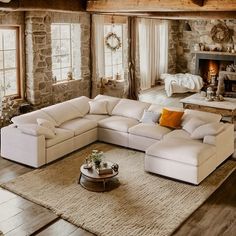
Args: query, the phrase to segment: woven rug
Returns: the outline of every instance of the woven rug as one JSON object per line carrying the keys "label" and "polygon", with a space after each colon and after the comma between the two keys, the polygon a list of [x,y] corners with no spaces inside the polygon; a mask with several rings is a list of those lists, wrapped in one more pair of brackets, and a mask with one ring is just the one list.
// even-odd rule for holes
{"label": "woven rug", "polygon": [[[63,159],[42,169],[38,169],[19,177],[1,186],[16,193],[34,202],[51,209],[63,218],[76,225],[97,235],[118,236],[169,235],[194,211],[209,197],[230,174],[236,168],[236,161],[228,161],[221,166],[198,186],[183,183],[144,172],[144,153],[106,144],[95,143],[79,151],[74,153]],[[118,163],[120,167],[119,176],[120,186],[112,191],[101,193],[91,192],[86,190],[77,184],[80,166],[86,156],[90,153],[92,149],[104,150],[106,159]]]}

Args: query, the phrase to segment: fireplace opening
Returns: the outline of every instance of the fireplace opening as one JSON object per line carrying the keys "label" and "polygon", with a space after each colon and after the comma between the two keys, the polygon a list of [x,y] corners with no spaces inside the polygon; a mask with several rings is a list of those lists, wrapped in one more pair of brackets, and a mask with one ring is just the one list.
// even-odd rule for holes
{"label": "fireplace opening", "polygon": [[233,63],[232,61],[226,61],[214,60],[204,59],[200,59],[199,62],[199,73],[202,78],[205,85],[206,86],[212,84],[216,85],[220,70],[221,71],[225,71],[227,66]]}

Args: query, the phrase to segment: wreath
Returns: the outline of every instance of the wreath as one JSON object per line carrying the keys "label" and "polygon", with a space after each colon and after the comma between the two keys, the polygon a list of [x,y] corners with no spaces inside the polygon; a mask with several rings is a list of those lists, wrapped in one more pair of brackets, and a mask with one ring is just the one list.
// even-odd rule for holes
{"label": "wreath", "polygon": [[105,38],[105,43],[107,47],[108,48],[112,50],[113,51],[114,51],[118,50],[121,46],[122,45],[121,42],[120,36],[119,38],[116,33],[110,32],[110,34],[109,32]]}
{"label": "wreath", "polygon": [[216,25],[211,29],[211,32],[212,40],[217,43],[225,43],[229,42],[230,38],[231,38],[231,34],[230,29],[224,24],[220,23]]}

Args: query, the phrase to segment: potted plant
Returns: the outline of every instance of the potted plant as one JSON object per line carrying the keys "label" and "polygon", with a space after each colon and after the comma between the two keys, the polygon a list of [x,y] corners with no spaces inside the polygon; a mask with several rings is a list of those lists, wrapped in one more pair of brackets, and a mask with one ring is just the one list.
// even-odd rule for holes
{"label": "potted plant", "polygon": [[103,152],[98,150],[92,150],[92,153],[90,155],[91,160],[94,162],[96,168],[99,167],[101,162],[102,162]]}

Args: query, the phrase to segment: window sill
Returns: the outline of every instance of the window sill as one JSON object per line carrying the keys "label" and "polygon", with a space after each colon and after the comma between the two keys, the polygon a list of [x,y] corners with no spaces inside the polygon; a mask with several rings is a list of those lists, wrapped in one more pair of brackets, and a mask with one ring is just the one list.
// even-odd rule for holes
{"label": "window sill", "polygon": [[57,83],[53,83],[53,86],[61,85],[70,83],[74,83],[84,80],[82,78],[80,79],[66,80],[55,82]]}

